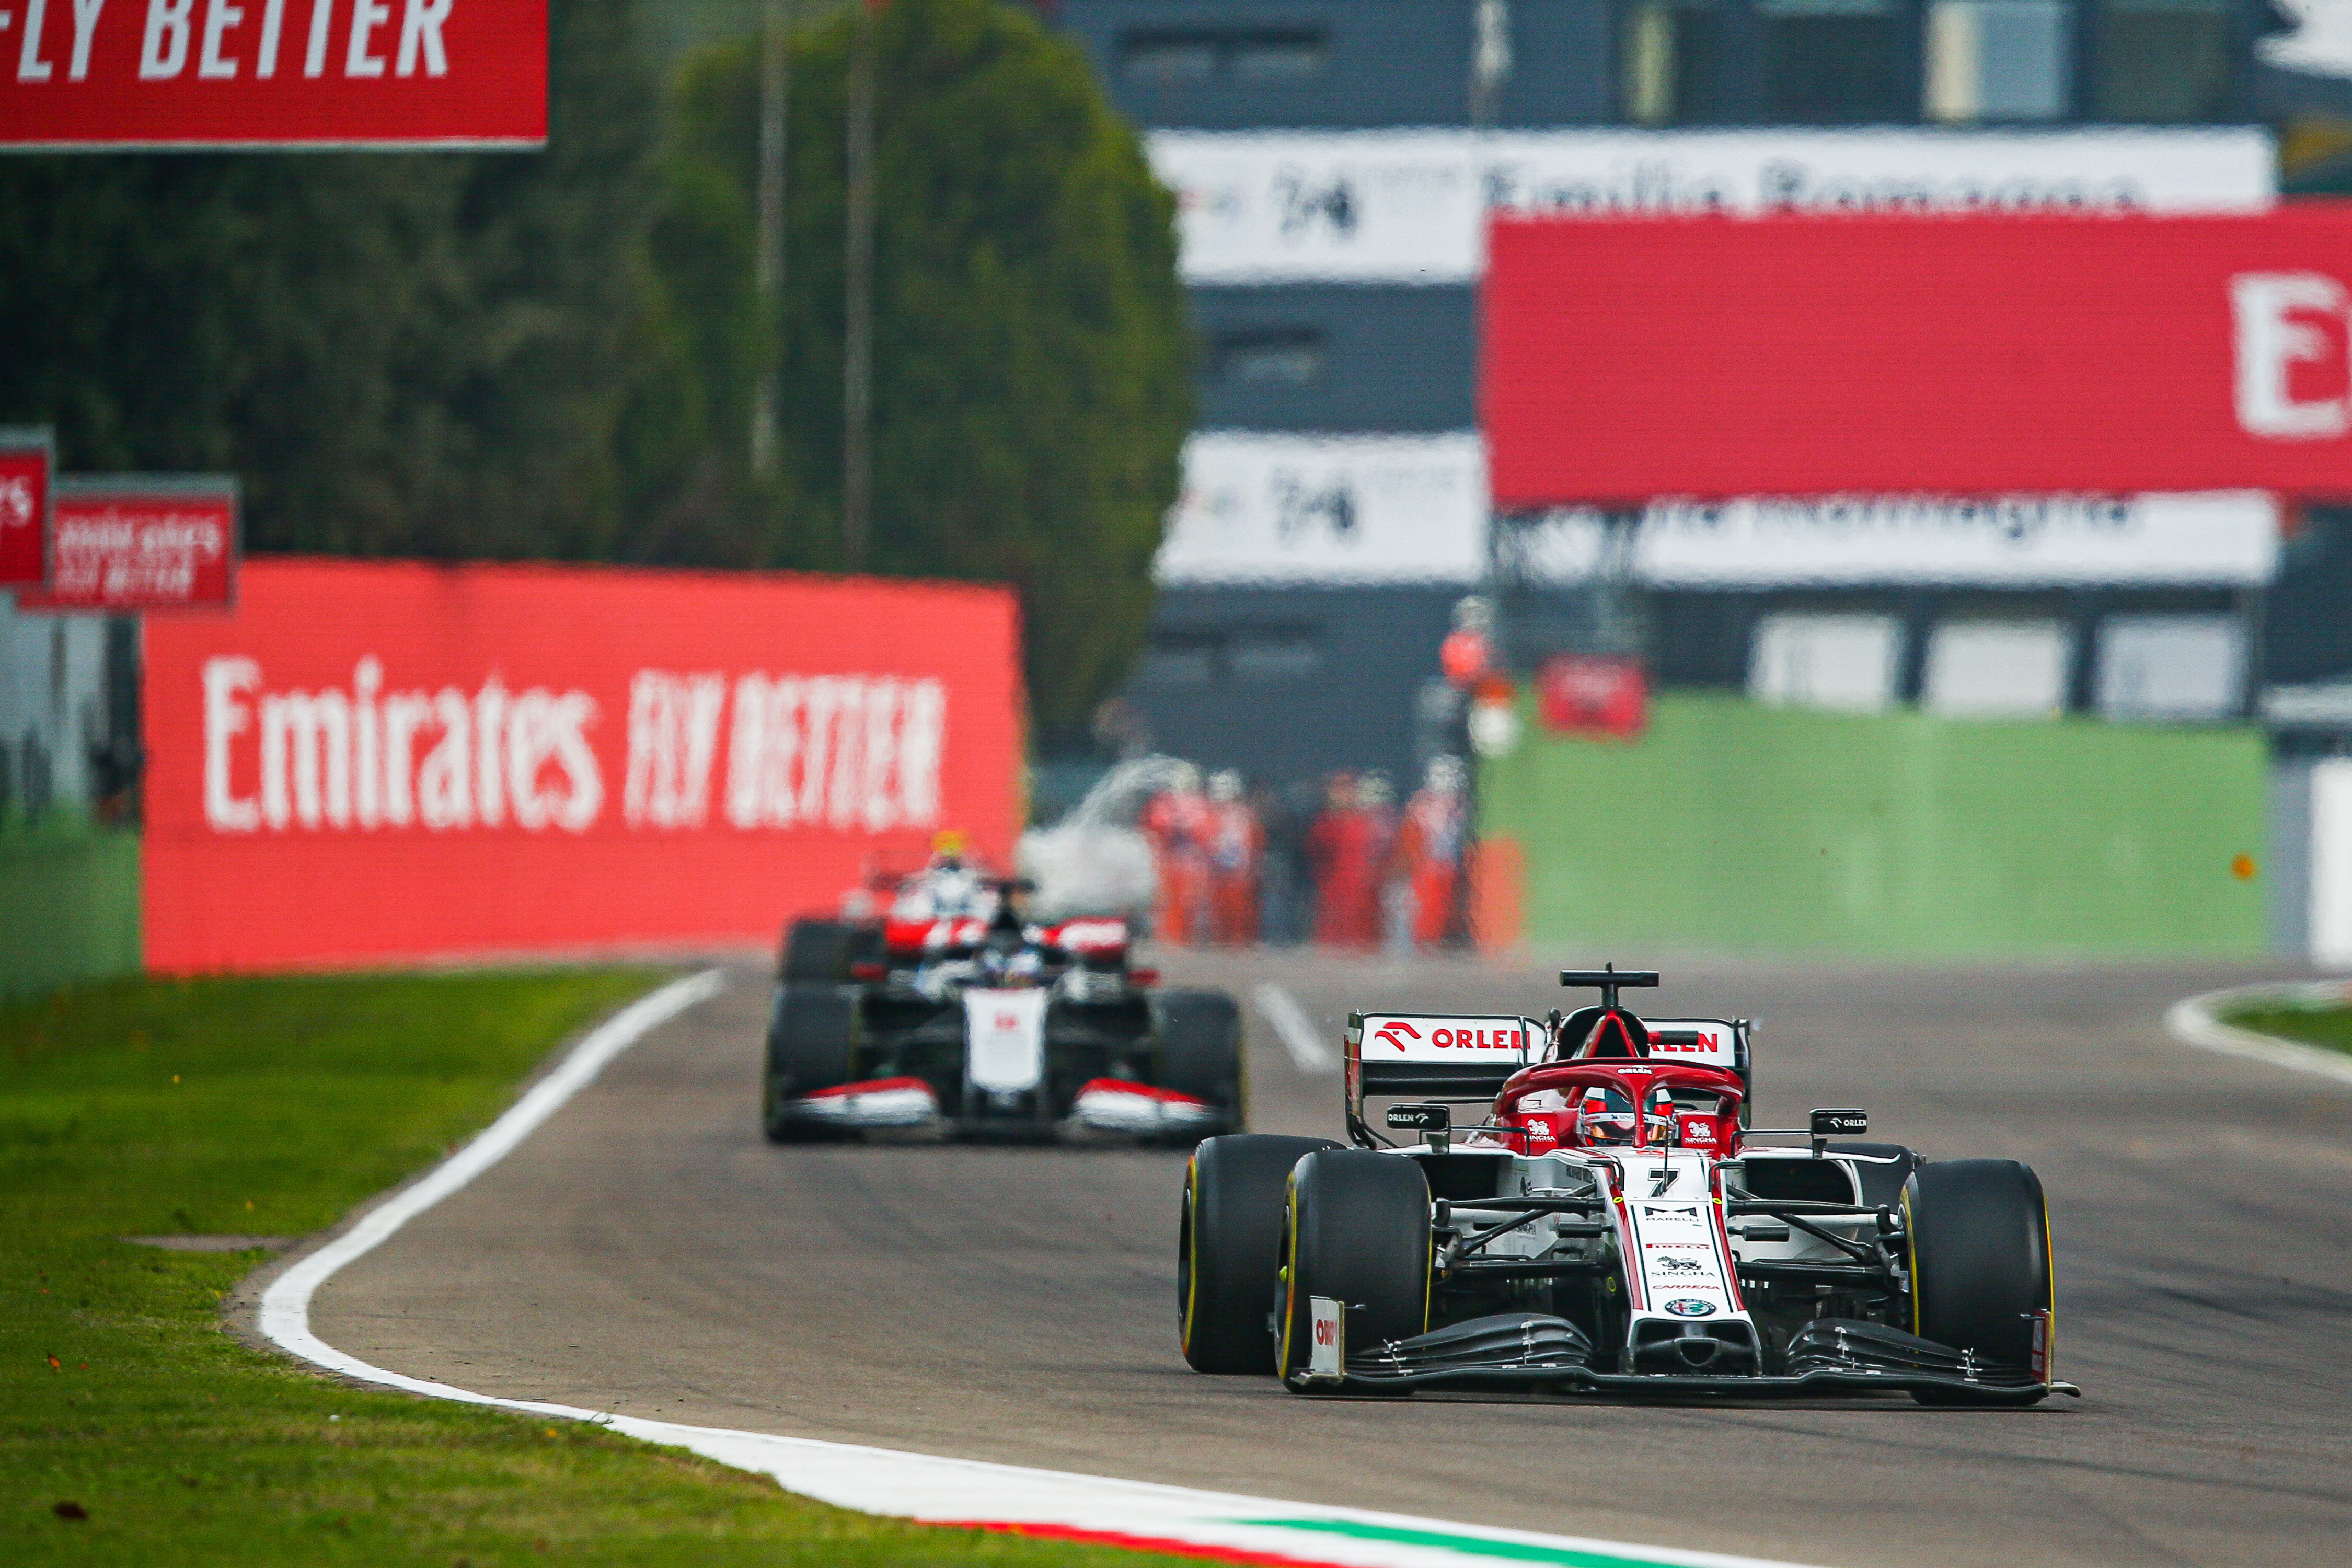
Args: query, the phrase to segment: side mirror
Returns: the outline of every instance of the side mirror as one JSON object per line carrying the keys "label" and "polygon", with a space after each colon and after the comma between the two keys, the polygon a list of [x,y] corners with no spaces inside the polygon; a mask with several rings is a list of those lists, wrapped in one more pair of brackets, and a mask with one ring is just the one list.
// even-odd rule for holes
{"label": "side mirror", "polygon": [[1814,1109],[1811,1111],[1810,1129],[1814,1158],[1822,1158],[1825,1152],[1825,1142],[1830,1138],[1864,1134],[1868,1129],[1868,1116],[1865,1110],[1853,1108]]}
{"label": "side mirror", "polygon": [[1403,1103],[1391,1106],[1385,1113],[1386,1123],[1391,1129],[1416,1131],[1422,1134],[1433,1152],[1441,1152],[1450,1145],[1451,1110],[1449,1106],[1437,1103]]}

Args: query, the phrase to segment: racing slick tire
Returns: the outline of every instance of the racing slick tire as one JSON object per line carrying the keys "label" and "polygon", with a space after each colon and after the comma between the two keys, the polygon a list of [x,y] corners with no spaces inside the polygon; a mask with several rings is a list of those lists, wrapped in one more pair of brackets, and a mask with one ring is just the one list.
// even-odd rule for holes
{"label": "racing slick tire", "polygon": [[1417,1161],[1363,1150],[1335,1150],[1307,1155],[1292,1170],[1283,1213],[1282,1274],[1277,1289],[1276,1374],[1294,1393],[1318,1392],[1307,1380],[1311,1343],[1313,1297],[1331,1298],[1345,1304],[1344,1341],[1364,1348],[1423,1333],[1428,1329],[1434,1238],[1427,1180]]}
{"label": "racing slick tire", "polygon": [[1188,1364],[1197,1372],[1220,1374],[1270,1373],[1274,1369],[1274,1347],[1268,1330],[1268,1305],[1277,1279],[1286,1181],[1298,1160],[1307,1154],[1341,1146],[1326,1139],[1267,1134],[1236,1134],[1208,1139],[1196,1146],[1187,1170],[1180,1226],[1178,1272],[1180,1344]]}
{"label": "racing slick tire", "polygon": [[1862,1203],[1874,1208],[1898,1208],[1905,1186],[1911,1173],[1923,1164],[1922,1158],[1907,1146],[1885,1142],[1853,1141],[1830,1141],[1826,1146],[1828,1152],[1864,1156],[1875,1159],[1892,1159],[1895,1163],[1886,1164],[1858,1163],[1854,1168],[1859,1178]]}
{"label": "racing slick tire", "polygon": [[843,922],[824,920],[798,920],[788,928],[780,961],[779,975],[785,984],[839,984],[850,979],[852,932]]}
{"label": "racing slick tire", "polygon": [[[1929,1340],[2015,1369],[2032,1365],[2037,1316],[2046,1333],[2054,1300],[2046,1200],[2035,1172],[2018,1161],[1973,1159],[1923,1163],[1910,1177],[1902,1194],[1913,1301],[1913,1331]],[[2032,1402],[2042,1395],[1915,1389],[1914,1399],[1927,1405]]]}
{"label": "racing slick tire", "polygon": [[1232,996],[1218,990],[1176,990],[1162,994],[1158,1008],[1159,1039],[1154,1066],[1156,1085],[1205,1101],[1224,1114],[1225,1125],[1237,1128],[1244,1124],[1244,1081],[1243,1032],[1238,1007]]}
{"label": "racing slick tire", "polygon": [[767,1033],[762,1085],[762,1130],[771,1142],[806,1142],[835,1136],[836,1131],[787,1117],[789,1101],[852,1080],[855,994],[834,985],[787,983],[777,988]]}

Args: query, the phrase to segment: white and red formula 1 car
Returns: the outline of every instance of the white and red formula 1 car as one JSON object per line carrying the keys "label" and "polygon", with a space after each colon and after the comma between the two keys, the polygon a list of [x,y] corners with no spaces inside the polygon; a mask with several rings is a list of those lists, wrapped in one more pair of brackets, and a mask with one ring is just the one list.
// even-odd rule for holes
{"label": "white and red formula 1 car", "polygon": [[790,931],[767,1028],[761,1121],[772,1142],[831,1140],[880,1131],[1024,1140],[1097,1136],[1184,1143],[1243,1125],[1243,1038],[1237,1006],[1223,991],[1160,989],[1156,972],[1131,963],[1130,930],[1122,919],[1076,919],[1045,925],[1025,921],[1019,907],[1026,883],[963,873],[912,877],[887,918],[860,924],[802,921]]}
{"label": "white and red formula 1 car", "polygon": [[[1348,1123],[1357,1149],[1318,1139],[1247,1134],[1203,1142],[1188,1165],[1179,1247],[1180,1341],[1188,1363],[1202,1373],[1274,1373],[1296,1393],[1405,1391],[1425,1384],[1749,1394],[1865,1390],[1906,1391],[1922,1403],[2031,1404],[2072,1386],[2052,1379],[2052,1266],[2045,1198],[2032,1169],[2010,1160],[1925,1161],[1901,1145],[1845,1141],[1868,1128],[1862,1110],[1815,1110],[1806,1130],[1775,1134],[1748,1127],[1750,1026],[1742,1019],[1643,1019],[1619,1005],[1619,988],[1655,986],[1656,973],[1565,972],[1563,984],[1601,989],[1601,1003],[1548,1019],[1369,1013],[1351,1016],[1345,1047]],[[1394,1099],[1383,1120],[1413,1141],[1391,1147],[1363,1121],[1367,1095]],[[1479,1126],[1454,1129],[1452,1103],[1492,1101]]]}

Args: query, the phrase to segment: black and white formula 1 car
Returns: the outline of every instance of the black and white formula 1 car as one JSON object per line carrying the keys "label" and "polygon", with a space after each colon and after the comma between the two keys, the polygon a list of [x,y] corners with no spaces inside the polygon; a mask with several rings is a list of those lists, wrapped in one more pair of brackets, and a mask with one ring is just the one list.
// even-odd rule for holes
{"label": "black and white formula 1 car", "polygon": [[[1295,1393],[1406,1391],[1425,1384],[1745,1394],[1900,1389],[1924,1404],[2028,1405],[2074,1387],[2052,1379],[2053,1268],[2045,1201],[2035,1173],[2015,1161],[1976,1159],[1927,1163],[1902,1145],[1846,1141],[1868,1127],[1862,1110],[1816,1110],[1802,1131],[1769,1132],[1748,1127],[1750,1025],[1740,1019],[1643,1019],[1619,1005],[1619,988],[1655,986],[1655,973],[1563,973],[1563,984],[1601,989],[1601,1004],[1549,1018],[1353,1014],[1344,1050],[1349,1149],[1327,1140],[1263,1135],[1220,1136],[1199,1145],[1187,1170],[1179,1246],[1179,1334],[1186,1361],[1201,1373],[1274,1373]],[[1366,1097],[1398,1098],[1382,1119],[1412,1141],[1393,1146],[1364,1123]],[[1455,1128],[1453,1103],[1492,1103],[1478,1126]]]}
{"label": "black and white formula 1 car", "polygon": [[1122,920],[1072,920],[1045,926],[1024,921],[1018,907],[1026,884],[975,877],[970,898],[923,888],[880,922],[862,927],[803,921],[791,931],[767,1027],[762,1109],[764,1130],[772,1142],[838,1139],[878,1131],[1036,1140],[1095,1136],[1187,1143],[1243,1126],[1244,1084],[1241,1022],[1234,999],[1220,991],[1160,989],[1156,972],[1131,965],[1129,929]]}

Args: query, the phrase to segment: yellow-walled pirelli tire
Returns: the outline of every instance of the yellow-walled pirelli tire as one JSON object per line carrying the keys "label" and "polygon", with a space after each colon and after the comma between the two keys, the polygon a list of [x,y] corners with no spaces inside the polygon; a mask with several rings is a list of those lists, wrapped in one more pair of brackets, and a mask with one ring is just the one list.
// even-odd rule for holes
{"label": "yellow-walled pirelli tire", "polygon": [[[2044,1367],[2054,1329],[2052,1254],[2046,1200],[2033,1170],[2014,1161],[1978,1159],[1921,1164],[1905,1185],[1902,1203],[1909,1255],[1914,1333],[2006,1367],[2023,1368],[2035,1364],[2039,1332]],[[1955,1391],[1916,1392],[1922,1404],[1979,1403],[1983,1397]],[[1997,1396],[2001,1403],[2016,1403],[2016,1396]]]}
{"label": "yellow-walled pirelli tire", "polygon": [[1328,1139],[1239,1133],[1209,1139],[1195,1148],[1186,1173],[1180,1226],[1178,1272],[1181,1348],[1189,1365],[1202,1373],[1265,1374],[1275,1366],[1268,1315],[1279,1268],[1278,1251],[1286,1180],[1293,1166],[1306,1154],[1340,1147]]}
{"label": "yellow-walled pirelli tire", "polygon": [[1310,1360],[1312,1299],[1321,1296],[1346,1303],[1345,1344],[1357,1351],[1427,1331],[1430,1305],[1433,1237],[1428,1183],[1412,1159],[1360,1150],[1336,1150],[1302,1158],[1291,1173],[1284,1216],[1276,1371],[1293,1392],[1311,1392],[1318,1386],[1304,1382]]}

